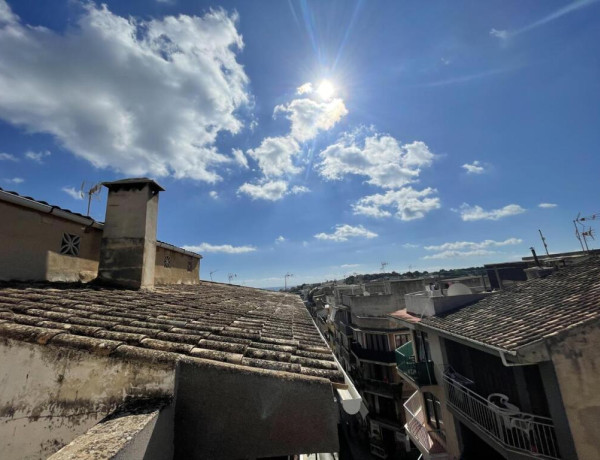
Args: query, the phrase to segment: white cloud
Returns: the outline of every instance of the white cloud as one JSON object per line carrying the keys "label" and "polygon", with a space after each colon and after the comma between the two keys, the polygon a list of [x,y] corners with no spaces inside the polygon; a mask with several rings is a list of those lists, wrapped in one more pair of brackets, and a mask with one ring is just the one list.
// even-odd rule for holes
{"label": "white cloud", "polygon": [[388,191],[384,194],[377,194],[364,197],[359,200],[352,206],[354,214],[365,215],[378,218],[389,217],[394,213],[396,217],[404,221],[419,219],[424,217],[427,212],[440,208],[440,199],[436,196],[437,190],[430,188],[418,191],[409,186],[398,190],[392,190]]}
{"label": "white cloud", "polygon": [[3,179],[4,182],[12,184],[20,184],[24,182],[24,179],[19,177],[15,177],[13,178],[7,178]]}
{"label": "white cloud", "polygon": [[423,259],[441,259],[456,258],[469,257],[491,255],[497,252],[483,249],[476,249],[478,250],[458,251],[445,251],[435,254],[425,256]]}
{"label": "white cloud", "polygon": [[43,159],[51,155],[51,151],[43,151],[39,152],[27,151],[24,156],[28,159],[38,163],[43,164]]}
{"label": "white cloud", "polygon": [[267,176],[278,177],[287,174],[294,174],[298,173],[302,170],[293,164],[293,158],[301,152],[299,144],[292,138],[288,136],[282,137],[268,137],[263,140],[258,148],[247,150],[248,155],[255,159],[258,163],[261,170]]}
{"label": "white cloud", "polygon": [[466,250],[464,249],[472,250],[483,249],[493,247],[498,247],[521,244],[522,240],[518,238],[509,238],[503,241],[487,240],[479,242],[471,242],[465,241],[449,242],[438,245],[425,246],[424,249],[430,251],[443,251]]}
{"label": "white cloud", "polygon": [[234,161],[239,165],[246,169],[250,168],[249,167],[247,159],[242,150],[238,149],[232,149],[232,153],[234,158]]}
{"label": "white cloud", "polygon": [[396,139],[388,135],[375,134],[365,138],[362,144],[358,143],[355,135],[346,133],[335,143],[329,146],[320,153],[321,162],[318,166],[320,174],[325,178],[331,180],[338,180],[348,174],[366,176],[368,183],[385,188],[398,188],[416,180],[420,174],[421,168],[430,166],[434,157],[425,143],[418,141],[408,144],[401,145]]}
{"label": "white cloud", "polygon": [[286,241],[286,238],[280,235],[280,236],[275,239],[275,242],[278,244],[282,243]]}
{"label": "white cloud", "polygon": [[541,208],[546,208],[546,209],[550,208],[554,208],[558,206],[557,204],[553,203],[541,203],[537,206]]}
{"label": "white cloud", "polygon": [[485,168],[478,160],[474,160],[472,164],[466,163],[461,166],[466,170],[468,174],[481,174],[485,172]]}
{"label": "white cloud", "polygon": [[217,191],[213,190],[209,192],[209,196],[214,199],[217,200],[219,197],[219,195]]}
{"label": "white cloud", "polygon": [[498,38],[502,40],[506,40],[509,36],[509,32],[506,30],[500,30],[493,28],[489,32],[491,36]]}
{"label": "white cloud", "polygon": [[83,198],[82,194],[80,190],[77,190],[73,187],[63,187],[61,190],[66,193],[72,198],[76,200],[83,200]]}
{"label": "white cloud", "polygon": [[420,245],[411,243],[405,243],[401,246],[407,249],[412,249],[420,247]]}
{"label": "white cloud", "polygon": [[302,186],[294,186],[290,189],[287,182],[283,180],[278,180],[270,181],[264,179],[255,184],[249,183],[245,183],[238,188],[238,194],[245,194],[251,197],[253,200],[260,199],[271,201],[276,201],[281,199],[288,195],[293,195],[311,192],[309,188]]}
{"label": "white cloud", "polygon": [[284,113],[291,123],[290,135],[295,139],[302,142],[315,138],[320,131],[325,131],[330,129],[348,112],[342,99],[336,98],[330,101],[318,101],[308,98],[293,99],[290,103],[276,106],[274,110],[274,116],[280,113]]}
{"label": "white cloud", "polygon": [[182,246],[183,249],[194,252],[199,253],[216,253],[237,254],[253,252],[257,250],[255,246],[233,246],[229,244],[219,245],[214,245],[207,243],[201,243],[198,245],[186,245]]}
{"label": "white cloud", "polygon": [[13,15],[4,0],[0,1],[0,118],[34,132],[50,133],[70,151],[99,167],[110,167],[130,175],[142,175],[187,177],[212,183],[220,179],[217,168],[232,159],[216,151],[215,142],[220,132],[237,133],[243,125],[236,115],[239,108],[248,104],[247,77],[243,68],[236,60],[236,51],[243,49],[243,40],[236,28],[237,16],[220,9],[210,10],[201,17],[182,15],[150,20],[121,17],[110,12],[106,6],[97,7],[92,1],[84,3],[84,14],[62,34],[40,26],[30,27]]}
{"label": "white cloud", "polygon": [[346,241],[350,238],[354,238],[358,237],[370,239],[374,238],[378,236],[377,234],[373,232],[368,230],[361,225],[357,226],[351,226],[347,224],[337,225],[334,232],[329,234],[325,233],[319,233],[313,236],[316,238],[323,240],[329,240],[337,242],[342,242]]}
{"label": "white cloud", "polygon": [[312,83],[308,82],[304,84],[297,88],[297,94],[301,95],[306,94],[311,94],[313,91],[313,87]]}
{"label": "white cloud", "polygon": [[10,161],[17,162],[18,160],[14,155],[0,152],[0,161]]}
{"label": "white cloud", "polygon": [[276,201],[282,198],[288,194],[288,183],[282,180],[275,181],[269,181],[257,184],[246,183],[238,188],[238,193],[242,193],[250,196],[253,200],[260,199],[271,201]]}
{"label": "white cloud", "polygon": [[498,220],[502,218],[523,213],[527,210],[518,205],[514,204],[510,204],[498,209],[486,211],[479,205],[472,206],[466,203],[463,203],[458,211],[460,212],[463,221],[490,220]]}
{"label": "white cloud", "polygon": [[355,268],[361,266],[361,264],[343,264],[342,263],[341,268]]}
{"label": "white cloud", "polygon": [[297,186],[293,186],[290,191],[291,194],[301,194],[310,192],[310,189],[304,186],[299,186],[295,185]]}

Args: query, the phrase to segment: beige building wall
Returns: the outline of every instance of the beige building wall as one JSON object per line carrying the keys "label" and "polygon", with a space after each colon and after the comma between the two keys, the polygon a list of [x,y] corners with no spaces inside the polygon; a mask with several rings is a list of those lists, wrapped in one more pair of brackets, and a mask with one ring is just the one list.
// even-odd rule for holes
{"label": "beige building wall", "polygon": [[[446,436],[446,450],[451,458],[460,458],[460,447],[457,435],[457,428],[453,416],[447,408],[447,400],[443,385],[443,373],[446,366],[446,362],[442,348],[444,339],[435,334],[428,332],[429,343],[432,361],[434,362],[434,371],[437,384],[421,388],[421,392],[430,392],[441,402],[442,414]],[[425,404],[421,393],[421,404]]]}
{"label": "beige building wall", "polygon": [[200,259],[183,253],[159,246],[156,249],[155,284],[198,284],[200,273]]}
{"label": "beige building wall", "polygon": [[550,345],[551,354],[565,409],[578,458],[583,459],[600,459],[600,386],[600,324],[594,324],[569,333],[563,340],[555,342]]}
{"label": "beige building wall", "polygon": [[[39,280],[62,281],[89,281],[96,277],[102,231],[45,213],[0,201],[0,280]],[[60,254],[63,234],[77,235],[80,239],[79,256],[64,255]]]}
{"label": "beige building wall", "polygon": [[[96,278],[98,271],[101,241],[103,230],[81,224],[47,213],[0,201],[0,280],[15,280],[20,281],[41,280],[65,282],[88,282]],[[161,247],[161,242],[156,249],[155,284],[198,284],[200,275],[200,259],[168,247]],[[78,256],[60,254],[64,234],[75,235],[80,238],[80,247]],[[165,266],[167,256],[169,267]]]}
{"label": "beige building wall", "polygon": [[175,372],[173,363],[128,362],[121,359],[100,356],[77,350],[32,344],[7,339],[0,342],[0,457],[4,460],[46,458],[85,432],[114,410],[128,398],[160,398],[172,396],[174,392]]}

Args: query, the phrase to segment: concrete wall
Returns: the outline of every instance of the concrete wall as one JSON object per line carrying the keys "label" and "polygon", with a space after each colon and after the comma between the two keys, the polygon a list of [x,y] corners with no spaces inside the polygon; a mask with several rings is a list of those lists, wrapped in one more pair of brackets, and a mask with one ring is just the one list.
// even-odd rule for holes
{"label": "concrete wall", "polygon": [[97,355],[78,350],[31,344],[4,338],[0,343],[0,436],[1,456],[3,460],[46,458],[85,432],[114,410],[127,398],[167,397],[173,394],[175,373],[172,364],[132,362]]}
{"label": "concrete wall", "polygon": [[405,296],[406,306],[407,312],[417,315],[428,316],[438,315],[474,303],[488,295],[483,293],[476,294],[430,297],[428,292],[424,291],[423,292],[411,294]]}
{"label": "concrete wall", "polygon": [[[97,277],[101,242],[103,233],[101,229],[88,227],[53,215],[0,201],[0,276],[0,280],[41,280],[75,282],[79,281],[87,282]],[[181,253],[170,248],[156,247],[155,284],[197,284],[200,276],[200,259]],[[60,254],[62,238],[64,233],[80,236],[80,251],[78,256],[64,255]],[[170,257],[170,268],[164,268],[165,255]],[[188,272],[188,263],[191,259],[192,270]]]}
{"label": "concrete wall", "polygon": [[156,249],[155,284],[199,284],[200,259],[178,252],[158,246]]}
{"label": "concrete wall", "polygon": [[201,364],[181,362],[178,369],[175,416],[175,457],[183,459],[201,458],[207,459],[258,458],[313,452],[337,452],[339,448],[337,438],[338,406],[335,402],[331,384],[328,380],[297,375],[257,370],[227,365]]}
{"label": "concrete wall", "polygon": [[391,295],[350,296],[343,295],[343,303],[351,308],[353,315],[362,316],[384,316],[397,310],[394,303]]}
{"label": "concrete wall", "polygon": [[[62,281],[89,281],[96,277],[102,231],[92,228],[86,229],[85,225],[79,224],[48,214],[3,202],[0,202],[0,263],[0,280],[39,280]],[[80,251],[78,256],[60,255],[62,238],[64,233],[80,236]]]}
{"label": "concrete wall", "polygon": [[555,341],[550,344],[550,349],[553,363],[570,429],[579,459],[585,459],[600,458],[600,390],[600,331],[600,324],[596,323],[582,329],[578,329],[570,333],[560,341]]}

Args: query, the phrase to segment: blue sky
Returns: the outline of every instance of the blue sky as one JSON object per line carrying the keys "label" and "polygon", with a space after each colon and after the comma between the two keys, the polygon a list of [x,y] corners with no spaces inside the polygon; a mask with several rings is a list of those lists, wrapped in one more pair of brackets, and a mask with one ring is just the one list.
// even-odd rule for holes
{"label": "blue sky", "polygon": [[[235,282],[260,287],[282,285],[285,273],[293,273],[292,284],[378,271],[383,260],[391,270],[452,268],[516,259],[528,254],[530,245],[543,252],[537,229],[543,229],[551,252],[578,250],[572,220],[580,212],[587,216],[600,210],[596,188],[600,159],[600,1],[429,2],[426,8],[418,2],[201,1],[108,1],[104,4],[71,0],[0,0],[0,187],[84,213],[86,205],[76,193],[84,180],[87,184],[134,176],[151,176],[167,189],[160,197],[159,239],[203,253],[202,278],[226,282],[229,274],[236,274]],[[92,217],[104,220],[105,191],[92,205]]]}

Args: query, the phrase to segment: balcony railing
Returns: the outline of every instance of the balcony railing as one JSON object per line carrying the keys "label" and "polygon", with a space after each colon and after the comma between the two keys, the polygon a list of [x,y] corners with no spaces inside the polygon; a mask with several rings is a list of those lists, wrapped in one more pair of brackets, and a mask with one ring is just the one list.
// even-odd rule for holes
{"label": "balcony railing", "polygon": [[[486,399],[460,383],[454,376],[444,375],[443,379],[448,398],[448,406],[466,418],[507,450],[542,459],[560,459],[555,429],[551,419],[518,411],[517,407],[507,402],[507,398],[498,405]],[[504,403],[505,408],[500,406]]]}
{"label": "balcony railing", "polygon": [[379,362],[388,364],[394,362],[395,356],[393,351],[383,351],[367,349],[360,346],[360,344],[354,341],[351,345],[351,350],[359,359],[364,360]]}
{"label": "balcony railing", "polygon": [[435,454],[445,453],[444,448],[438,439],[446,439],[442,430],[433,430],[429,429],[425,421],[425,414],[419,398],[419,392],[417,391],[406,401],[404,405],[406,420],[405,429],[412,439],[418,443],[422,453]]}
{"label": "balcony railing", "polygon": [[419,386],[435,385],[437,383],[435,378],[434,369],[434,363],[431,361],[416,362],[414,356],[412,342],[408,342],[395,350],[397,367],[400,372],[409,378]]}

